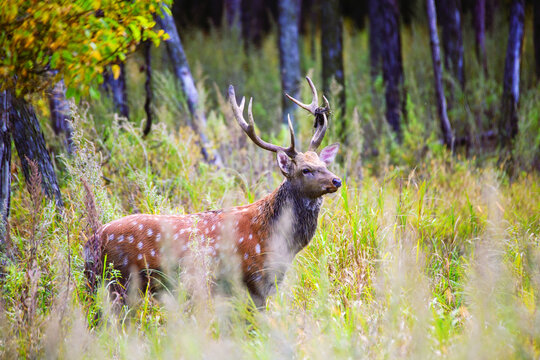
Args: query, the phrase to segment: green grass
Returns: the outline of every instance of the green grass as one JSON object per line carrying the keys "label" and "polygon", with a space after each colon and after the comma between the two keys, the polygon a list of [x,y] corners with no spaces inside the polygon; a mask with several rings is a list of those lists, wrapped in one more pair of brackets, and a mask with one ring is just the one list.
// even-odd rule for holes
{"label": "green grass", "polygon": [[[126,307],[112,308],[107,287],[114,280],[115,272],[107,271],[102,287],[94,294],[86,292],[82,247],[91,232],[82,181],[90,184],[102,224],[130,213],[181,214],[249,203],[273,190],[281,182],[274,156],[253,146],[235,124],[224,95],[228,83],[234,83],[238,93],[254,97],[255,120],[268,139],[285,144],[286,134],[273,125],[279,122],[280,86],[275,35],[264,41],[262,48],[245,54],[239,41],[215,29],[209,33],[189,32],[183,37],[208,117],[208,136],[224,156],[225,168],[219,171],[202,162],[195,136],[185,124],[189,116],[182,96],[166,68],[160,68],[161,49],[155,49],[155,112],[157,121],[149,137],[143,139],[143,74],[138,71],[141,59],[135,55],[127,64],[132,121],[118,122],[107,98],[77,107],[74,121],[76,154],[56,158],[65,208],[62,214],[37,193],[29,194],[19,169],[13,172],[10,250],[0,292],[0,357],[123,358],[399,358],[537,358],[540,354],[540,218],[540,177],[529,169],[538,155],[538,90],[532,82],[525,81],[520,108],[520,132],[513,151],[520,171],[510,176],[501,169],[496,148],[471,148],[467,158],[462,148],[452,157],[439,142],[426,29],[417,26],[404,31],[403,38],[408,102],[402,145],[395,144],[383,119],[383,109],[379,83],[372,89],[369,73],[366,32],[349,32],[345,38],[347,86],[347,116],[335,114],[334,121],[347,128],[347,142],[333,171],[345,180],[340,192],[326,197],[315,238],[298,256],[264,312],[252,311],[244,289],[233,279],[230,289],[219,288],[211,295],[207,279],[201,279],[195,290],[174,272],[167,272],[167,289],[155,295],[131,293]],[[468,86],[464,94],[457,90],[450,119],[461,134],[488,128],[498,112],[500,58],[490,55],[490,77],[482,78],[476,61],[467,62]],[[309,48],[304,46],[302,64],[318,85],[320,59],[309,59]],[[299,137],[305,146],[311,133],[309,116],[298,113]],[[497,43],[505,32],[503,27],[487,41],[488,53],[500,55]],[[53,151],[61,153],[61,142],[54,138],[43,113],[46,136]],[[324,143],[337,140],[337,124],[332,122]],[[532,52],[530,41],[525,43],[525,59]],[[525,62],[524,73],[532,74],[532,64]],[[473,50],[467,50],[467,59],[474,59]],[[308,88],[302,87],[303,98],[308,98]]]}

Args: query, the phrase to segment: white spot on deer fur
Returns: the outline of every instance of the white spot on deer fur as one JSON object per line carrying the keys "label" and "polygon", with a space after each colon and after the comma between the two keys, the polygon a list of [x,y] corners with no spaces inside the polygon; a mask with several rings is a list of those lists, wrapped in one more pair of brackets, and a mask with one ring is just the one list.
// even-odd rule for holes
{"label": "white spot on deer fur", "polygon": [[110,234],[109,237],[109,241],[115,240],[114,239],[114,234]]}
{"label": "white spot on deer fur", "polygon": [[154,249],[152,249],[150,253],[152,257],[155,257],[155,253],[156,254]]}
{"label": "white spot on deer fur", "polygon": [[133,235],[129,235],[128,237],[128,241],[129,243],[133,243],[134,239]]}
{"label": "white spot on deer fur", "polygon": [[212,231],[216,230],[215,229],[215,225],[212,225],[211,230]]}
{"label": "white spot on deer fur", "polygon": [[248,254],[246,253],[244,253],[244,259],[247,260],[248,258]]}
{"label": "white spot on deer fur", "polygon": [[259,254],[261,250],[260,245],[261,244],[257,244],[255,247],[255,250],[257,254]]}
{"label": "white spot on deer fur", "polygon": [[138,228],[139,226],[139,230],[143,230],[143,227],[145,227],[141,224],[139,224]]}
{"label": "white spot on deer fur", "polygon": [[161,238],[161,233],[157,233],[156,236],[156,240],[155,238],[156,242],[159,242]]}
{"label": "white spot on deer fur", "polygon": [[141,256],[143,255],[139,253],[137,257],[138,260],[141,260],[143,256]]}
{"label": "white spot on deer fur", "polygon": [[183,234],[185,231],[185,229],[182,229],[178,232],[181,234]]}
{"label": "white spot on deer fur", "polygon": [[205,234],[208,234],[209,232],[208,228],[205,229]]}
{"label": "white spot on deer fur", "polygon": [[152,236],[153,232],[153,230],[149,228],[147,231],[147,235],[150,236]]}
{"label": "white spot on deer fur", "polygon": [[138,223],[135,221],[133,221],[132,224],[134,226],[136,226]]}
{"label": "white spot on deer fur", "polygon": [[124,238],[123,234],[122,236],[121,234],[117,239],[117,240],[119,243],[123,242]]}
{"label": "white spot on deer fur", "polygon": [[123,265],[126,266],[128,265],[128,258],[129,257],[125,256],[123,261]]}
{"label": "white spot on deer fur", "polygon": [[253,237],[253,236],[251,233],[248,238],[251,240]]}
{"label": "white spot on deer fur", "polygon": [[241,237],[238,242],[241,243],[242,243],[244,239],[245,238]]}
{"label": "white spot on deer fur", "polygon": [[177,233],[175,233],[173,237],[173,240],[178,240],[179,234]]}
{"label": "white spot on deer fur", "polygon": [[203,222],[203,225],[207,225],[208,223],[207,219],[206,221],[205,219]]}
{"label": "white spot on deer fur", "polygon": [[137,245],[138,249],[142,249],[143,245],[142,241],[141,243],[140,241]]}

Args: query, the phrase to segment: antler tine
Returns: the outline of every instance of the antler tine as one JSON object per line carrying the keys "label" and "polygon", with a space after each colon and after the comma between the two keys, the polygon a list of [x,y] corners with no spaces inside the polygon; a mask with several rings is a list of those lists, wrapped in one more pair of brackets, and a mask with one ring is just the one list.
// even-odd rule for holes
{"label": "antler tine", "polygon": [[309,151],[315,151],[320,145],[325,135],[325,133],[327,129],[328,121],[325,113],[322,113],[323,120],[323,124],[320,124],[317,128],[314,135],[313,136],[309,146]]}
{"label": "antler tine", "polygon": [[306,78],[309,84],[312,91],[313,96],[312,101],[309,105],[303,103],[287,94],[285,94],[289,99],[302,108],[308,111],[314,115],[316,114],[316,110],[318,107],[318,98],[317,91],[313,83],[307,75]]}
{"label": "antler tine", "polygon": [[245,97],[242,100],[240,106],[236,103],[234,88],[231,84],[229,87],[229,100],[235,117],[239,125],[253,142],[258,146],[266,150],[274,152],[283,151],[290,157],[294,158],[297,153],[294,146],[294,132],[289,120],[289,126],[291,133],[291,146],[287,148],[272,144],[264,141],[256,135],[252,111],[252,99],[251,97],[248,106],[248,122],[246,122],[243,116],[244,104]]}
{"label": "antler tine", "polygon": [[288,150],[291,151],[296,152],[295,149],[295,136],[294,129],[291,121],[289,113],[288,116],[288,125],[290,133],[291,143],[291,144]]}

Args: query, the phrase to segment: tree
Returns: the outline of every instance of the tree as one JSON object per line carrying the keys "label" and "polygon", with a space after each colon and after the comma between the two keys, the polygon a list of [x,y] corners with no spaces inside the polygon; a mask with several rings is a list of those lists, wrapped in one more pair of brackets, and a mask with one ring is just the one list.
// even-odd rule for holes
{"label": "tree", "polygon": [[445,145],[449,148],[453,150],[454,141],[454,137],[450,123],[448,118],[442,78],[442,68],[441,64],[439,40],[437,31],[436,12],[434,0],[427,0],[427,13],[429,25],[430,39],[435,85],[437,100],[437,106],[439,119]]}
{"label": "tree", "polygon": [[199,136],[201,144],[201,152],[205,160],[215,164],[221,167],[222,162],[221,157],[217,151],[210,153],[211,145],[204,131],[206,127],[206,117],[199,103],[198,93],[183,47],[182,43],[173,18],[166,9],[161,17],[156,15],[156,20],[159,25],[169,36],[166,42],[167,51],[174,70],[174,74],[180,83],[188,105],[192,120],[189,124]]}
{"label": "tree", "polygon": [[519,84],[520,80],[521,58],[521,53],[523,44],[524,28],[524,0],[513,0],[511,7],[510,20],[510,25],[508,38],[504,72],[501,116],[498,124],[499,136],[501,143],[504,147],[510,147],[512,140],[518,132],[518,117],[517,110],[519,101],[520,89]]}
{"label": "tree", "polygon": [[540,1],[534,1],[533,29],[534,48],[535,58],[535,68],[536,76],[540,79]]}
{"label": "tree", "polygon": [[240,29],[241,12],[241,0],[224,0],[225,13],[227,24],[230,28],[235,29]]}
{"label": "tree", "polygon": [[[280,68],[282,91],[290,95],[295,98],[299,98],[300,67],[299,42],[299,22],[300,0],[279,0],[279,15],[278,19],[279,25],[279,40]],[[282,95],[282,122],[287,124],[287,115],[295,113],[295,104]]]}
{"label": "tree", "polygon": [[401,44],[399,24],[399,9],[397,0],[381,0],[379,5],[377,16],[381,17],[381,50],[383,77],[385,85],[386,113],[386,117],[389,124],[392,129],[396,134],[399,141],[401,138],[401,128],[400,121],[402,113],[404,113],[404,89],[403,84],[404,80],[401,49]]}
{"label": "tree", "polygon": [[72,153],[73,150],[72,145],[72,132],[73,130],[68,120],[72,118],[71,113],[70,105],[66,97],[66,91],[64,81],[60,80],[53,86],[48,95],[51,120],[52,126],[55,134],[61,136],[62,134],[65,138],[64,142],[68,153]]}
{"label": "tree", "polygon": [[439,17],[442,27],[442,39],[444,54],[444,61],[446,69],[457,79],[463,88],[465,84],[464,63],[462,31],[461,30],[461,13],[458,0],[440,0],[438,3]]}
{"label": "tree", "polygon": [[373,82],[380,73],[382,61],[382,33],[383,31],[382,16],[380,16],[379,0],[369,0],[369,39],[370,63],[372,80]]}
{"label": "tree", "polygon": [[345,93],[345,84],[343,62],[343,49],[342,32],[343,22],[339,5],[339,0],[330,0],[326,1],[322,1],[321,11],[324,16],[321,25],[321,38],[322,64],[323,92],[330,95],[330,87],[332,79],[336,81],[340,88],[337,94],[339,107],[342,115],[344,115],[346,102]]}
{"label": "tree", "polygon": [[124,62],[121,61],[116,64],[111,65],[111,70],[104,71],[104,87],[106,91],[112,98],[114,107],[114,111],[119,113],[128,120],[129,116],[129,109],[127,101],[127,94],[126,81],[125,66]]}
{"label": "tree", "polygon": [[487,74],[487,61],[485,45],[485,36],[486,8],[486,0],[475,0],[474,12],[473,16],[474,22],[476,45],[476,53],[477,57],[483,68],[484,74]]}
{"label": "tree", "polygon": [[151,42],[147,41],[143,44],[144,51],[146,80],[145,78],[145,92],[146,94],[144,107],[147,119],[146,120],[145,128],[143,132],[144,136],[148,135],[151,129],[153,115],[152,113],[151,106],[153,97],[152,84],[152,77],[151,54]]}
{"label": "tree", "polygon": [[5,90],[0,92],[0,211],[1,215],[0,232],[0,253],[4,253],[6,244],[7,226],[7,222],[10,211],[10,205],[11,169],[11,135],[9,129],[9,104],[11,103],[9,98],[10,94]]}

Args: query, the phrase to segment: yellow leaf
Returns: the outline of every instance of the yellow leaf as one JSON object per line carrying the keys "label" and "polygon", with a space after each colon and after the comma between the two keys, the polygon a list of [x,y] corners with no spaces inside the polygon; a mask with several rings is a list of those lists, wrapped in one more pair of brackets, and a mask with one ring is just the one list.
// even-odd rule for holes
{"label": "yellow leaf", "polygon": [[164,30],[162,29],[160,29],[157,34],[158,37],[160,37],[164,34]]}
{"label": "yellow leaf", "polygon": [[95,50],[93,51],[91,52],[93,53],[91,53],[94,58],[99,61],[103,58],[102,57],[99,51]]}
{"label": "yellow leaf", "polygon": [[113,75],[115,80],[119,78],[120,74],[120,66],[116,64],[114,64],[113,66],[112,64],[112,69]]}

